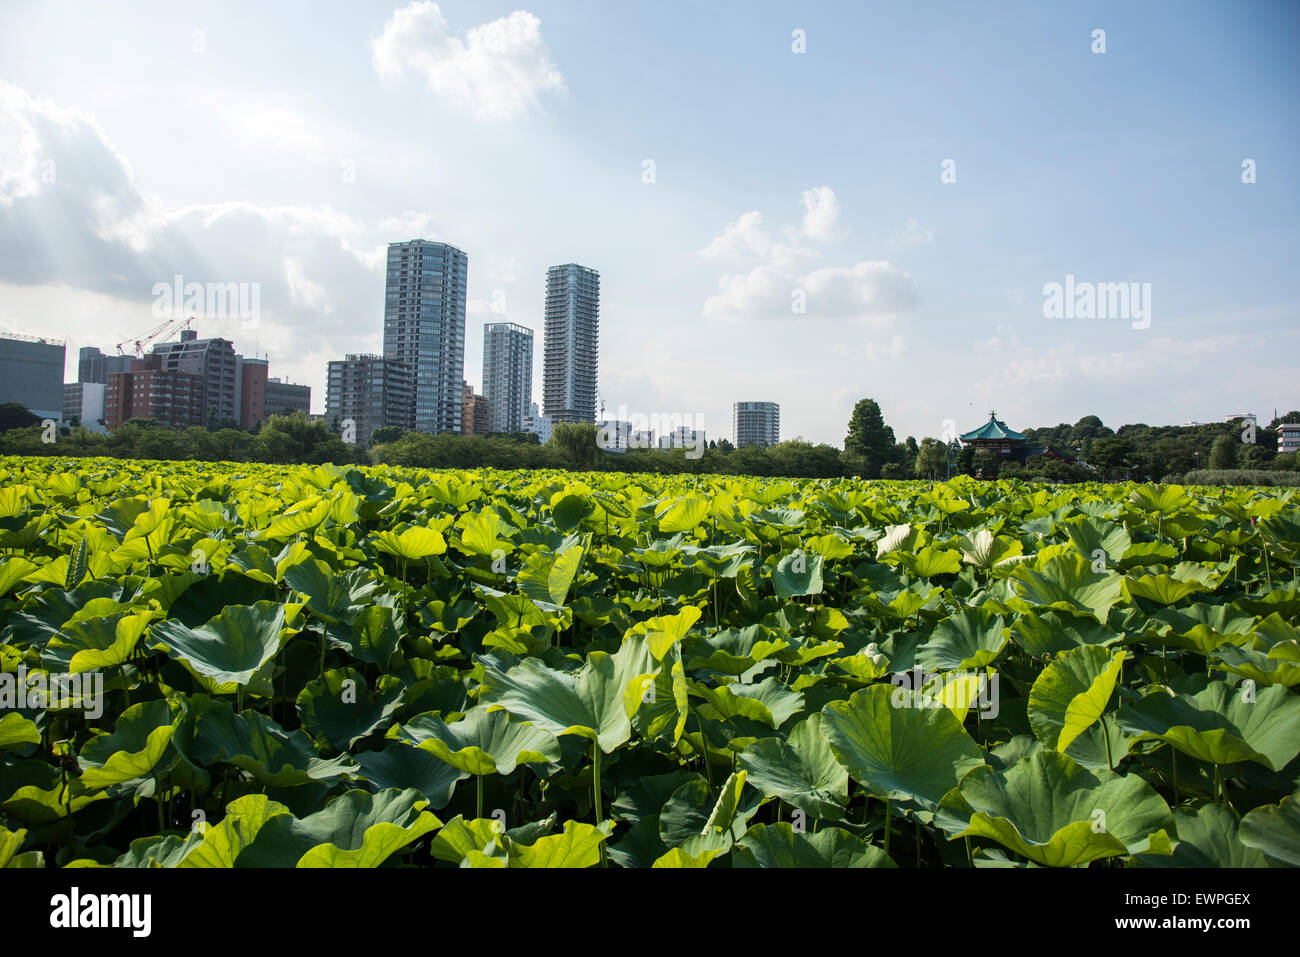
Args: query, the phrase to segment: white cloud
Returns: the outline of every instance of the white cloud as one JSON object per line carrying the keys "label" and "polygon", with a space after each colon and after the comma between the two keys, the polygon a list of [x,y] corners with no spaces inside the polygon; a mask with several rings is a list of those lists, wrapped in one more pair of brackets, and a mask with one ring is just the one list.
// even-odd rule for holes
{"label": "white cloud", "polygon": [[423,74],[429,89],[459,103],[481,117],[506,120],[534,108],[542,92],[565,90],[565,81],[541,36],[539,18],[521,10],[469,30],[464,40],[451,35],[437,3],[415,2],[395,11],[371,46],[373,66],[382,77],[397,77],[407,70]]}
{"label": "white cloud", "polygon": [[739,257],[751,254],[766,258],[771,249],[772,241],[763,228],[761,213],[757,211],[750,211],[743,214],[735,221],[727,225],[721,234],[713,239],[710,244],[700,251],[699,255],[705,258],[724,258]]}
{"label": "white cloud", "polygon": [[833,189],[829,185],[803,191],[802,198],[805,209],[803,224],[803,233],[811,238],[823,241],[831,238],[838,220],[839,212],[838,201]]}

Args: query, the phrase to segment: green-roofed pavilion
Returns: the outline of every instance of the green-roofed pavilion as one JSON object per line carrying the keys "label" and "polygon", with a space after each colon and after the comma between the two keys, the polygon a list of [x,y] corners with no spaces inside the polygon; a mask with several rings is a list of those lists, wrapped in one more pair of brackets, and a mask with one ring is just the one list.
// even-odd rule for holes
{"label": "green-roofed pavilion", "polygon": [[978,428],[959,436],[962,442],[971,444],[992,443],[1023,442],[1027,441],[1026,436],[1006,426],[1004,422],[996,418],[996,413],[991,410],[989,420]]}

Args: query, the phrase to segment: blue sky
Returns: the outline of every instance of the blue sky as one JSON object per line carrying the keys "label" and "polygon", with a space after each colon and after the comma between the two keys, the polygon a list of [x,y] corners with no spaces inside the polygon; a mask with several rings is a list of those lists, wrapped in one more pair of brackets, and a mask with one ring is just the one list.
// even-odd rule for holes
{"label": "blue sky", "polygon": [[[780,401],[783,435],[841,444],[854,401],[873,396],[900,438],[975,428],[991,407],[1016,428],[1100,415],[1107,424],[1182,422],[1300,407],[1297,272],[1300,134],[1300,6],[1290,3],[997,4],[515,3],[4,3],[0,53],[0,328],[106,349],[153,326],[153,283],[186,280],[260,283],[261,321],[205,317],[199,332],[233,337],[240,352],[270,354],[272,374],[313,385],[313,409],[323,411],[326,360],[381,347],[383,246],[416,237],[452,242],[470,254],[466,378],[479,388],[483,322],[506,318],[537,330],[536,381],[542,376],[541,316],[546,266],[575,260],[602,272],[600,390],[609,412],[697,416],[711,439],[729,434],[733,400]],[[1044,284],[1078,282],[1150,284],[1150,321],[1044,317]],[[1242,183],[1243,160],[1255,160],[1256,182]],[[793,52],[792,31],[803,30],[806,53]],[[1093,53],[1095,29],[1105,30],[1105,53]],[[955,182],[941,181],[944,160],[954,161]]]}

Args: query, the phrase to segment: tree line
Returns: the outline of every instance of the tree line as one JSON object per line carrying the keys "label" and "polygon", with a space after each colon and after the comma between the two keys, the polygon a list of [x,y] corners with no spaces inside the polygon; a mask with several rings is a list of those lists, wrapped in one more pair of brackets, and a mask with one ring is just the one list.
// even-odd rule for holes
{"label": "tree line", "polygon": [[1039,455],[1023,463],[1005,461],[996,454],[932,437],[897,439],[876,401],[866,398],[855,404],[842,449],[797,438],[766,447],[735,448],[727,439],[712,441],[695,456],[684,449],[631,449],[618,454],[599,449],[595,424],[557,423],[547,445],[530,433],[477,435],[429,434],[386,427],[374,431],[369,447],[345,444],[337,429],[299,413],[271,416],[251,433],[220,424],[176,429],[145,419],[133,419],[107,434],[68,424],[51,434],[31,412],[16,404],[0,405],[0,453],[22,455],[101,456],[136,459],[259,462],[279,464],[385,464],[432,468],[555,468],[581,470],[830,478],[853,476],[871,479],[943,479],[957,474],[1057,482],[1100,481],[1196,481],[1213,484],[1296,484],[1297,454],[1277,452],[1279,424],[1300,421],[1300,411],[1293,411],[1249,432],[1243,421],[1188,426],[1125,425],[1114,431],[1092,414],[1075,423],[1024,430],[1030,446],[1051,447],[1074,462]]}

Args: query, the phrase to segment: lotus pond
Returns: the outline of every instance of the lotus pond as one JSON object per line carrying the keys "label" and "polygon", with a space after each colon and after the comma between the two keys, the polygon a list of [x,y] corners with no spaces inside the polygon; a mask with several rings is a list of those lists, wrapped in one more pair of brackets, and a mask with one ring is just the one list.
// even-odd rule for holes
{"label": "lotus pond", "polygon": [[946,483],[754,479],[0,458],[0,867],[391,867],[1260,867],[1300,865],[1300,629],[1300,509],[1294,490],[1121,485],[1043,486],[961,479]]}

